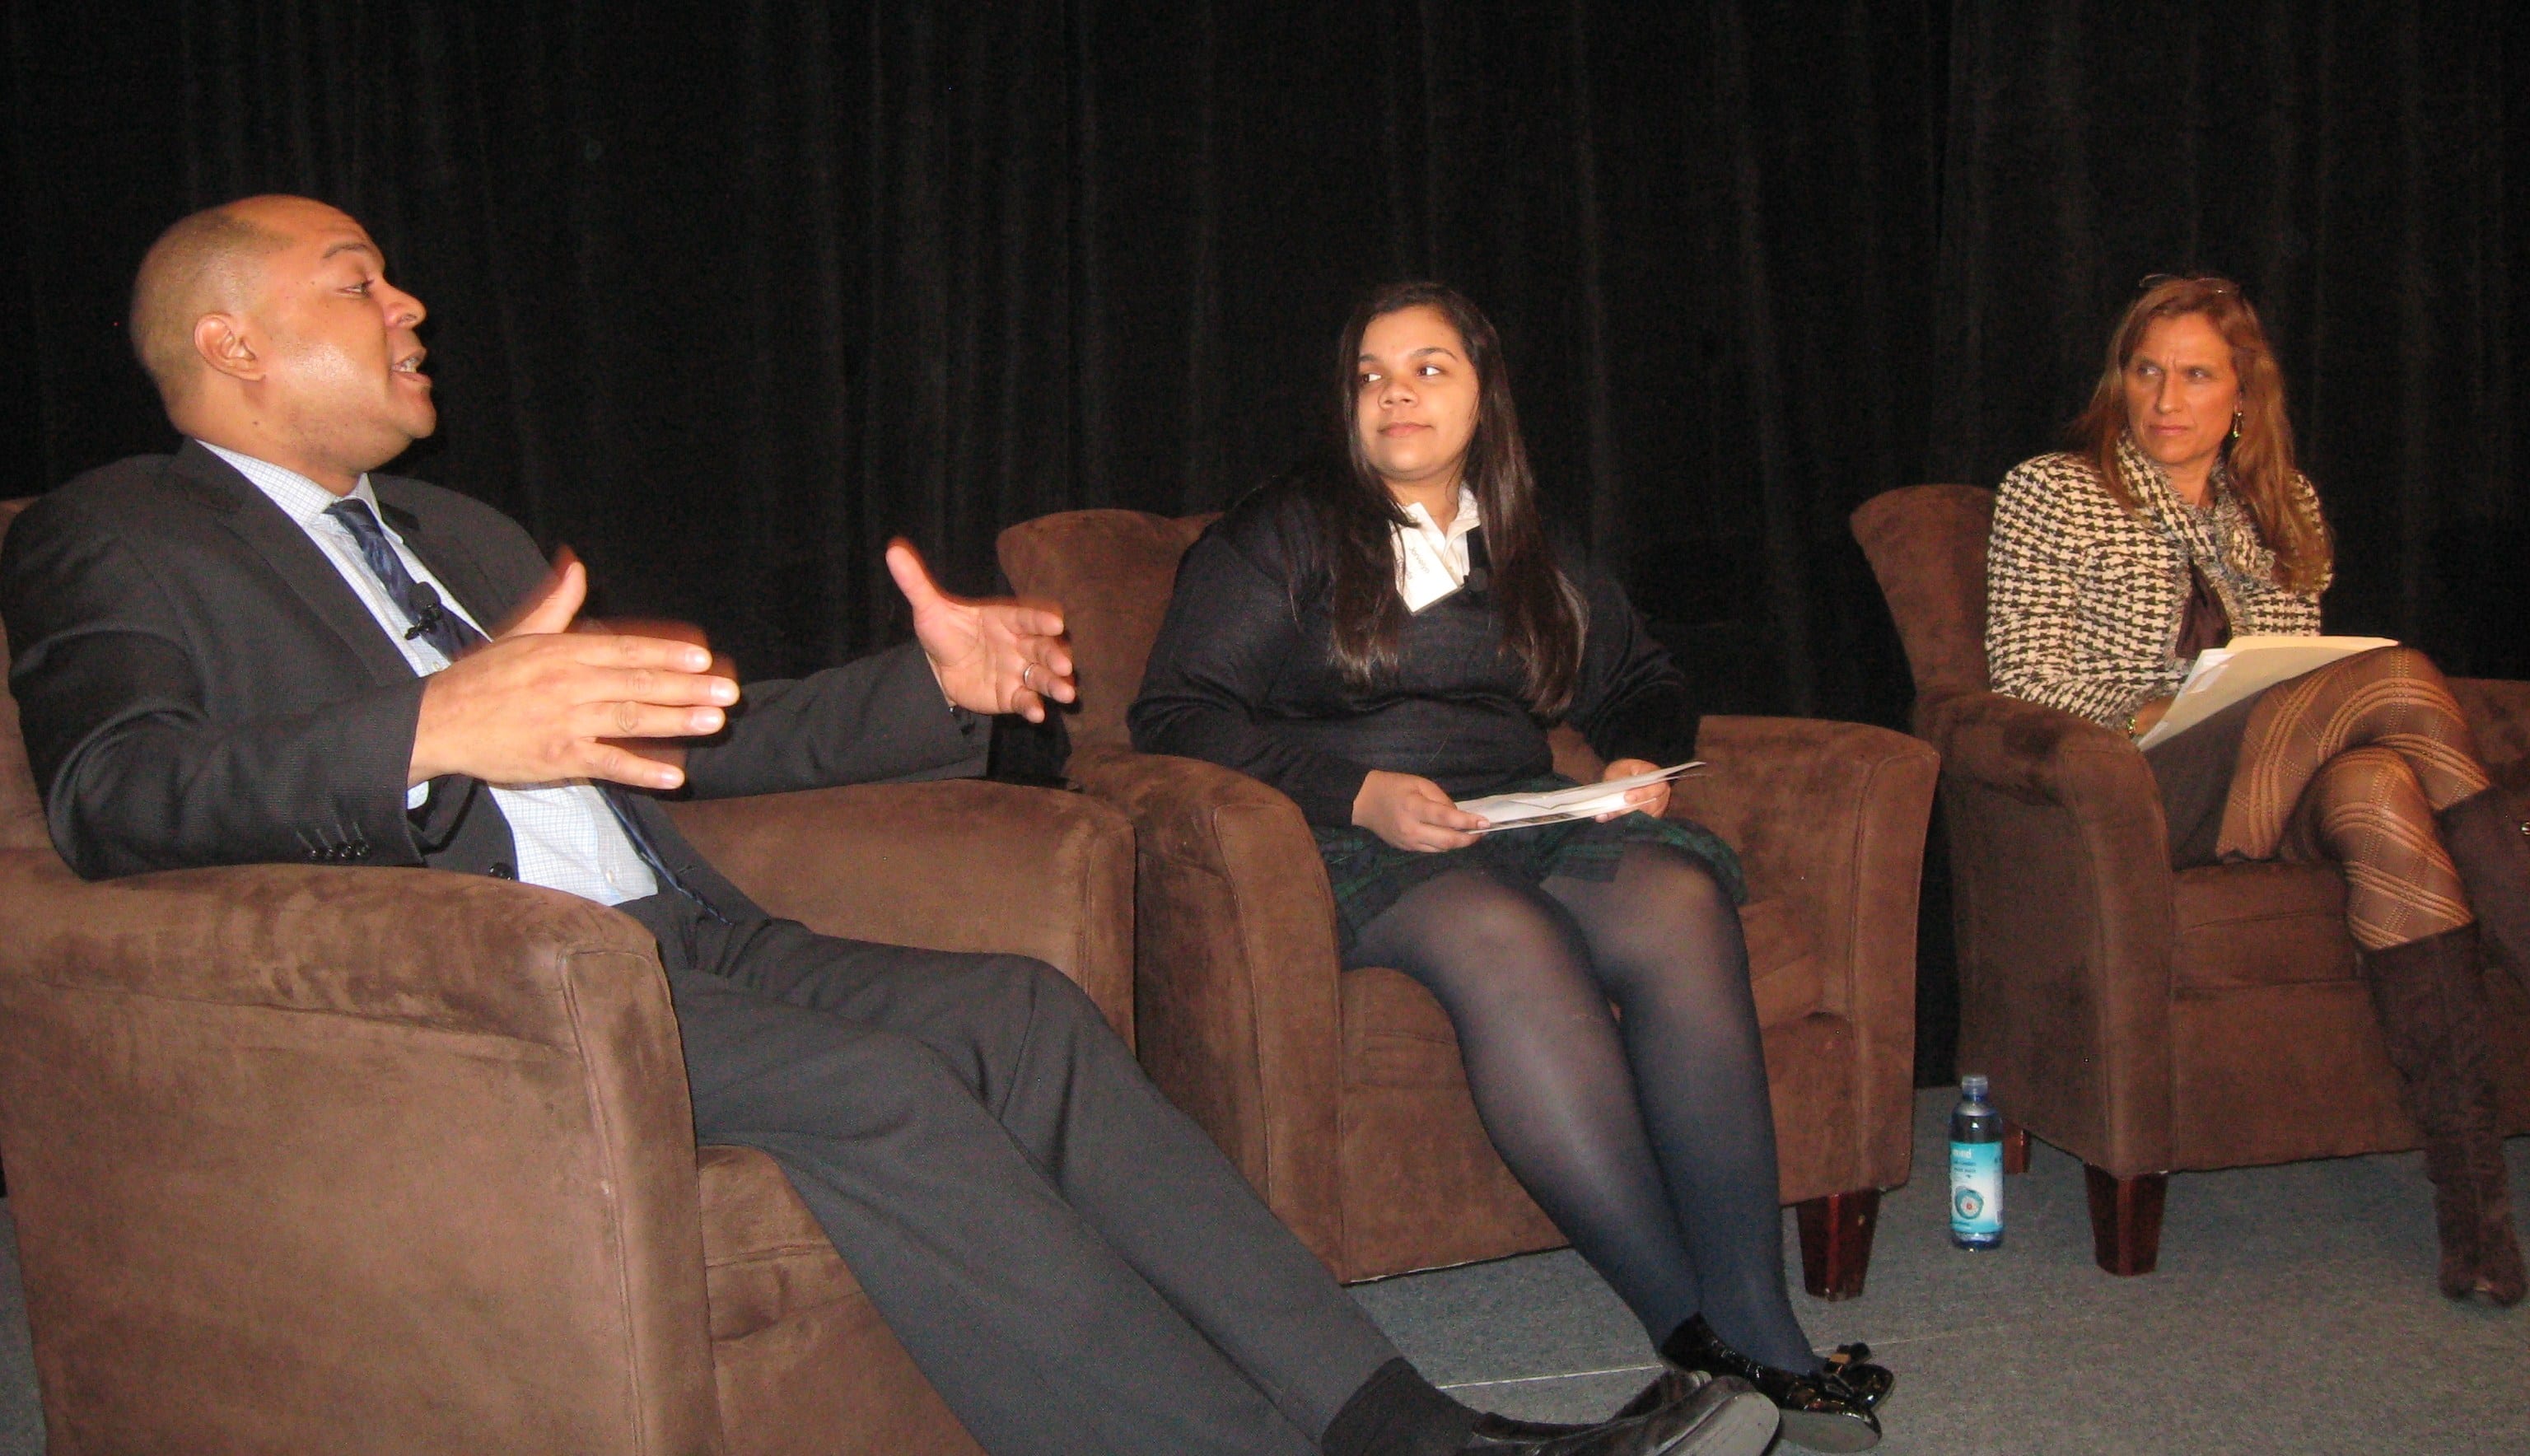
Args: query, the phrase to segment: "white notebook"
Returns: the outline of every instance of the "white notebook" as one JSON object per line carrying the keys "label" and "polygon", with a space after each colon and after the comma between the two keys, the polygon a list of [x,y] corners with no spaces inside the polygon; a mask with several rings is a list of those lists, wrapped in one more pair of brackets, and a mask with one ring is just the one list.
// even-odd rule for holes
{"label": "white notebook", "polygon": [[1507,829],[1536,827],[1578,819],[1625,808],[1625,794],[1632,789],[1672,780],[1706,766],[1701,760],[1689,762],[1622,779],[1546,791],[1500,794],[1457,802],[1456,808],[1487,818],[1490,826],[1479,834]]}
{"label": "white notebook", "polygon": [[2388,638],[2344,636],[2253,635],[2234,637],[2225,647],[2201,653],[2165,717],[2138,740],[2138,748],[2149,749],[2268,687],[2354,654],[2398,644]]}

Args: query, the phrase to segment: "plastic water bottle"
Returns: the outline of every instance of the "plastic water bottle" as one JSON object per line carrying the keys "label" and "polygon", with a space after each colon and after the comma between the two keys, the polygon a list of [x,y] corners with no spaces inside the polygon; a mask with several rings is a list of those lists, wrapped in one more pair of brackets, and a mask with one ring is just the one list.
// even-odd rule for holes
{"label": "plastic water bottle", "polygon": [[2003,1131],[2001,1115],[1988,1100],[1989,1082],[1984,1075],[1963,1076],[1960,1099],[1951,1118],[1951,1212],[1952,1243],[1963,1250],[1985,1251],[1999,1248],[2003,1241]]}

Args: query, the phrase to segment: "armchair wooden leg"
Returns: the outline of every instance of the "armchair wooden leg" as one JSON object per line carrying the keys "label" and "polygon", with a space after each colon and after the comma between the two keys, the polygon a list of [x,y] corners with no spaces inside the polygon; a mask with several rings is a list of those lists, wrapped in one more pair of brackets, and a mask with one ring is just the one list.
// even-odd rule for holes
{"label": "armchair wooden leg", "polygon": [[2119,1178],[2086,1163],[2085,1169],[2097,1263],[2105,1271],[2119,1275],[2144,1275],[2156,1269],[2168,1180],[2167,1173],[2148,1173]]}
{"label": "armchair wooden leg", "polygon": [[2029,1161],[2030,1136],[2026,1129],[2007,1118],[2003,1120],[2002,1155],[2002,1170],[2007,1175],[2024,1174],[2027,1170]]}
{"label": "armchair wooden leg", "polygon": [[1808,1199],[1796,1205],[1805,1286],[1810,1295],[1830,1302],[1861,1296],[1872,1247],[1881,1194],[1875,1187]]}

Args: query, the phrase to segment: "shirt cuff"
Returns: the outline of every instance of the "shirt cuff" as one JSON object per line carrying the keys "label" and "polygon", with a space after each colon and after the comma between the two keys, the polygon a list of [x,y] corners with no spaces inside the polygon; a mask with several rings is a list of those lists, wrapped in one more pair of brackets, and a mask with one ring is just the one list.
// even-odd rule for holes
{"label": "shirt cuff", "polygon": [[971,711],[963,708],[950,695],[941,677],[938,666],[916,642],[915,646],[931,674],[944,702],[953,715],[966,714]]}

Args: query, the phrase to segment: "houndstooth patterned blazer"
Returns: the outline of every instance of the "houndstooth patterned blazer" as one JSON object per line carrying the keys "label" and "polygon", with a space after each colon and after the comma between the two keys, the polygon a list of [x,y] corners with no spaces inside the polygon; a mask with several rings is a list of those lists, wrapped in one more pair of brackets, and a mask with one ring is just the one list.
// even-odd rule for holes
{"label": "houndstooth patterned blazer", "polygon": [[[2300,593],[2275,584],[2273,557],[2218,460],[2207,511],[2184,505],[2159,466],[2127,439],[2118,444],[2118,464],[2144,509],[2130,514],[2110,496],[2091,458],[2065,453],[2039,457],[2016,466],[2001,484],[1989,546],[1986,650],[1994,689],[2120,728],[2142,704],[2177,690],[2189,665],[2174,656],[2194,561],[2222,600],[2235,634],[2313,634],[2320,629],[2319,592]],[[2319,505],[2307,477],[2297,477],[2302,508],[2316,514]]]}

